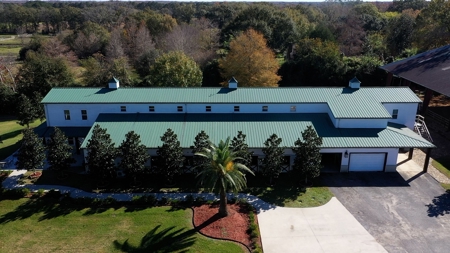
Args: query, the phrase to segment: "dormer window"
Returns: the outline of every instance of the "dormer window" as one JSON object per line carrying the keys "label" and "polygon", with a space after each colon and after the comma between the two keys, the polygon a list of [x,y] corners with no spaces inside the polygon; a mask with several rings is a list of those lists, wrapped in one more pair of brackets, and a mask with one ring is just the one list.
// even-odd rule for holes
{"label": "dormer window", "polygon": [[238,106],[234,106],[234,112],[239,112],[240,111],[240,107]]}
{"label": "dormer window", "polygon": [[397,119],[398,117],[398,109],[393,109],[392,117],[393,119]]}
{"label": "dormer window", "polygon": [[183,106],[177,106],[177,111],[179,112],[183,112]]}
{"label": "dormer window", "polygon": [[291,112],[296,112],[296,106],[291,106],[290,109]]}
{"label": "dormer window", "polygon": [[155,107],[153,106],[149,106],[149,112],[154,112],[155,111]]}
{"label": "dormer window", "polygon": [[64,110],[64,116],[65,120],[70,120],[70,111],[68,110]]}
{"label": "dormer window", "polygon": [[206,106],[206,112],[211,112],[211,106]]}
{"label": "dormer window", "polygon": [[83,120],[87,120],[87,110],[81,110],[82,121]]}
{"label": "dormer window", "polygon": [[262,106],[262,110],[263,112],[267,112],[268,110],[268,106]]}
{"label": "dormer window", "polygon": [[126,106],[121,106],[120,108],[121,112],[126,112]]}

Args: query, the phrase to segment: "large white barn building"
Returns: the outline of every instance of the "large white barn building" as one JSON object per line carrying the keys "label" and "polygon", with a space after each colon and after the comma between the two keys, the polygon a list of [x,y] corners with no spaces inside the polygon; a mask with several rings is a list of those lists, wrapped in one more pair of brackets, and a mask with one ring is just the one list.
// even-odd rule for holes
{"label": "large white barn building", "polygon": [[291,147],[308,125],[312,126],[323,139],[322,151],[324,168],[341,172],[356,171],[396,171],[399,148],[435,148],[433,144],[413,132],[418,105],[422,101],[407,87],[392,87],[360,88],[358,79],[353,79],[346,88],[333,87],[319,88],[306,87],[298,88],[239,88],[233,78],[227,88],[120,88],[118,80],[112,79],[107,88],[53,88],[42,101],[45,108],[48,129],[43,136],[49,136],[54,126],[62,129],[69,138],[69,142],[87,155],[86,146],[94,125],[99,124],[102,128],[106,128],[116,146],[124,140],[127,132],[133,130],[141,136],[142,143],[147,146],[151,155],[155,157],[157,147],[162,145],[160,138],[169,127],[177,134],[186,156],[192,156],[191,147],[197,134],[203,130],[208,134],[213,142],[235,136],[240,131],[247,135],[246,142],[254,153],[252,168],[258,170],[258,161],[263,155],[261,149],[265,140],[274,133],[283,139],[282,145],[286,147],[285,152],[285,170],[291,168],[294,157]]}

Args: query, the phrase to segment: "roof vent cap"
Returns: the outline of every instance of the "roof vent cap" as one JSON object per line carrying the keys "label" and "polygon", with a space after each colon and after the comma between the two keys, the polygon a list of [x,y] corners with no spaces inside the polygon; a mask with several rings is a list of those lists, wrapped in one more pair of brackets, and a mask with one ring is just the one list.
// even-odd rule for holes
{"label": "roof vent cap", "polygon": [[355,77],[349,81],[349,87],[353,89],[359,89],[360,87],[361,82]]}
{"label": "roof vent cap", "polygon": [[113,77],[108,81],[108,85],[109,89],[118,89],[120,85],[119,84],[119,80],[114,77]]}
{"label": "roof vent cap", "polygon": [[228,81],[228,88],[233,89],[237,89],[238,85],[238,81],[233,77]]}

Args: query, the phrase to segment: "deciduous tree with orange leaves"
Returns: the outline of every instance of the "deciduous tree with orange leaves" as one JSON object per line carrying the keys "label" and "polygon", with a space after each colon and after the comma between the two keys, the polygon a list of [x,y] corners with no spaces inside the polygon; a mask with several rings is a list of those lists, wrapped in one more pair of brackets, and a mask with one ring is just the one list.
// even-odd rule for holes
{"label": "deciduous tree with orange leaves", "polygon": [[230,42],[230,50],[228,54],[225,58],[219,60],[219,65],[222,77],[227,80],[232,77],[234,77],[239,81],[239,86],[250,87],[278,87],[278,82],[281,78],[276,74],[279,68],[279,64],[275,57],[274,52],[267,46],[267,42],[262,34],[252,29],[249,29]]}

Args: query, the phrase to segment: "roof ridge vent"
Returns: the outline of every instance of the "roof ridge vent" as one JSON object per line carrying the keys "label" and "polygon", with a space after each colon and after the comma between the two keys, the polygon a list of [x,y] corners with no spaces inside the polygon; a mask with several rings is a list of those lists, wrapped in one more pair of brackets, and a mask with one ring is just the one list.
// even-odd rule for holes
{"label": "roof ridge vent", "polygon": [[361,82],[356,78],[356,75],[354,78],[349,81],[349,87],[353,89],[359,89],[360,87]]}
{"label": "roof ridge vent", "polygon": [[228,81],[228,88],[233,89],[237,89],[238,85],[238,81],[233,77]]}
{"label": "roof ridge vent", "polygon": [[120,87],[119,80],[117,78],[113,77],[108,81],[108,88],[111,89],[118,89]]}

